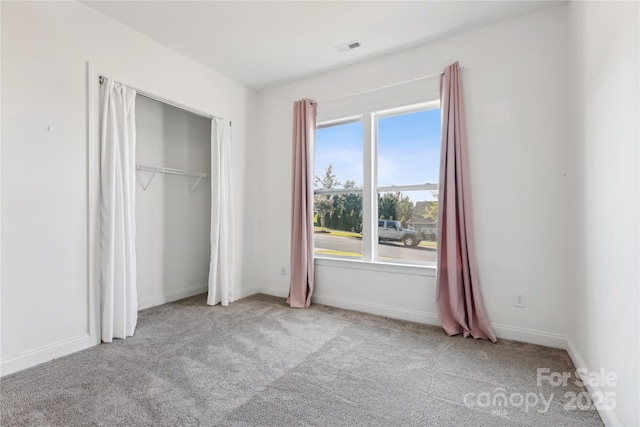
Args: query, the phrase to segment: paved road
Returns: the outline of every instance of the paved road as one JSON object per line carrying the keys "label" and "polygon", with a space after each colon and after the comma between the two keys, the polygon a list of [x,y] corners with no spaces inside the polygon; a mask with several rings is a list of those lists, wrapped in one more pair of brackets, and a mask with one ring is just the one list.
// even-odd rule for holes
{"label": "paved road", "polygon": [[[412,248],[406,247],[400,242],[381,242],[379,245],[379,258],[382,260],[386,258],[409,260],[413,261],[436,262],[436,250],[431,248],[416,247]],[[315,232],[314,236],[316,249],[322,249],[348,252],[361,253],[362,247],[362,240],[348,237],[334,236]]]}

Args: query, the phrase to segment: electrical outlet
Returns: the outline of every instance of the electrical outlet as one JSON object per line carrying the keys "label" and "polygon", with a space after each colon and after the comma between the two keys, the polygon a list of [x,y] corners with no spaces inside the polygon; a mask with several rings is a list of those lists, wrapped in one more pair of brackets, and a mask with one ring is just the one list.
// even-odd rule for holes
{"label": "electrical outlet", "polygon": [[519,294],[515,294],[514,297],[514,306],[516,307],[525,308],[526,306],[525,295]]}
{"label": "electrical outlet", "polygon": [[284,275],[282,276],[286,275],[286,271],[285,267],[281,267],[281,275]]}

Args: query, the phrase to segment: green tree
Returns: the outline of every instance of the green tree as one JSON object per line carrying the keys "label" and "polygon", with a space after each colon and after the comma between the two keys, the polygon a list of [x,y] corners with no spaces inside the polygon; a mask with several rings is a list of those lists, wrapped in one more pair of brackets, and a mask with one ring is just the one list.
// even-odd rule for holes
{"label": "green tree", "polygon": [[386,193],[381,197],[379,197],[378,212],[380,219],[388,219],[392,220],[395,219],[400,221],[403,227],[407,227],[407,222],[412,218],[413,214],[414,204],[408,196],[404,196],[399,192],[394,193]]}
{"label": "green tree", "polygon": [[[340,195],[341,199],[341,216],[342,220],[340,229],[347,231],[355,231],[360,229],[360,225],[362,222],[362,193],[348,193]],[[356,188],[356,184],[354,180],[347,180],[343,184],[344,188]]]}
{"label": "green tree", "polygon": [[392,220],[397,218],[397,211],[398,199],[397,195],[400,193],[385,193],[379,198],[378,207],[378,214],[380,219],[388,219]]}
{"label": "green tree", "polygon": [[414,204],[408,196],[402,196],[401,193],[397,193],[398,201],[397,205],[396,216],[401,222],[403,227],[407,227],[407,222],[413,217]]}
{"label": "green tree", "polygon": [[436,200],[434,201],[426,202],[425,211],[423,214],[423,218],[429,221],[433,222],[437,222],[438,218],[438,193],[434,192],[432,193]]}
{"label": "green tree", "polygon": [[331,189],[335,188],[340,185],[340,180],[339,182],[337,175],[333,171],[333,165],[329,164],[326,168],[324,174],[320,176],[315,176],[315,183],[316,189],[319,183],[322,189]]}
{"label": "green tree", "polygon": [[[335,198],[325,194],[314,195],[314,211],[317,215],[319,217],[322,229],[326,228],[327,216],[330,222],[331,221],[336,208],[336,203]],[[319,183],[322,189],[331,189],[341,184],[337,176],[333,171],[333,165],[329,164],[326,168],[324,173],[320,176],[316,176],[314,184],[317,189]]]}
{"label": "green tree", "polygon": [[[353,193],[335,194],[331,195],[325,194],[319,194],[314,196],[314,214],[323,230],[327,228],[349,231],[359,230],[362,222],[362,193]],[[334,172],[332,164],[329,164],[321,175],[315,177],[314,184],[316,188],[329,189],[334,189],[342,185],[344,189],[356,188],[356,181],[348,179],[341,183],[338,177]]]}
{"label": "green tree", "polygon": [[327,195],[314,195],[314,210],[319,218],[322,229],[326,228],[326,217],[331,215],[333,211],[333,203]]}

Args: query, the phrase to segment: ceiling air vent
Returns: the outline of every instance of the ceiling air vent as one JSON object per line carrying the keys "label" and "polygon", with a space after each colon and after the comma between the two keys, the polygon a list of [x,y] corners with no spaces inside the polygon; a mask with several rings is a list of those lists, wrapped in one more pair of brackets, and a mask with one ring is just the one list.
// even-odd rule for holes
{"label": "ceiling air vent", "polygon": [[336,49],[340,52],[345,52],[360,47],[361,45],[359,41],[353,41],[336,47]]}

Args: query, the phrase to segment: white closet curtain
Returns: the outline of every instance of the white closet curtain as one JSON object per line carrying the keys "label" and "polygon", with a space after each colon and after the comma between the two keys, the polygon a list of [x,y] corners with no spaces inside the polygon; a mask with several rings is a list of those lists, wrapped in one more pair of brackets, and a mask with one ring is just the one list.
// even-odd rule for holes
{"label": "white closet curtain", "polygon": [[125,338],[133,335],[137,321],[136,258],[135,249],[135,191],[136,175],[135,154],[136,140],[135,117],[135,101],[136,91],[110,79],[105,78],[101,88],[101,210],[101,289],[102,341],[110,342],[115,338]]}
{"label": "white closet curtain", "polygon": [[213,117],[211,135],[211,188],[212,192],[211,205],[211,256],[208,287],[208,294],[207,305],[214,305],[220,302],[222,306],[228,306],[229,302],[234,302],[234,293],[232,272],[233,260],[232,234],[233,226],[231,187],[231,123],[227,120]]}

